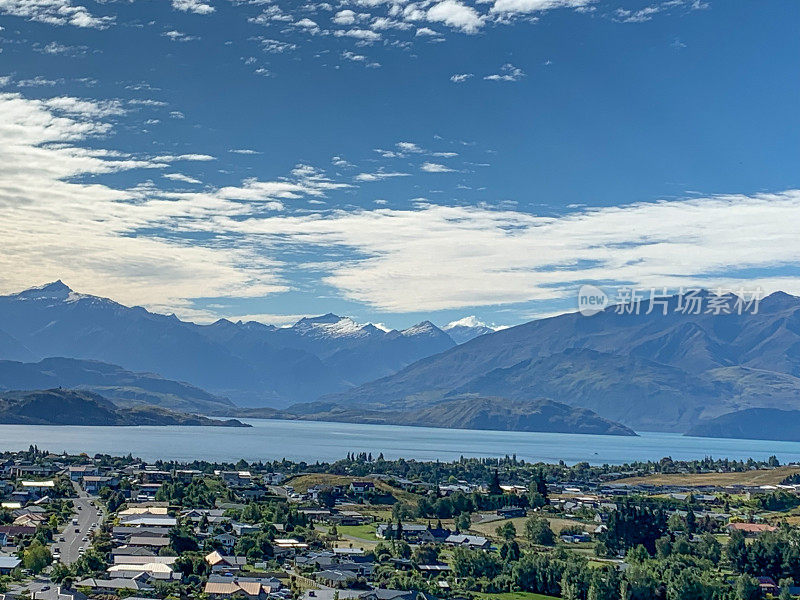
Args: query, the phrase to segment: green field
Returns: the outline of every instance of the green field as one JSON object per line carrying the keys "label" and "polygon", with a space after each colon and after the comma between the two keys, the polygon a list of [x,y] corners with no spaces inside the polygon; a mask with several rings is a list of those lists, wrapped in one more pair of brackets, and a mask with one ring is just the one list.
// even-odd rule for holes
{"label": "green field", "polygon": [[363,525],[353,525],[347,526],[337,525],[337,530],[340,536],[349,536],[369,541],[379,541],[375,534],[376,526],[375,524],[365,524]]}

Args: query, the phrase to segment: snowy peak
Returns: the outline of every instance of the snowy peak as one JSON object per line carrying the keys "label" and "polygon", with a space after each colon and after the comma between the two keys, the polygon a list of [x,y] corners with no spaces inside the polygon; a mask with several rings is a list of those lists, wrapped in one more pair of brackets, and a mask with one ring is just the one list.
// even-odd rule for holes
{"label": "snowy peak", "polygon": [[494,332],[496,329],[479,320],[476,316],[472,315],[449,323],[442,328],[457,344],[461,344],[482,335]]}
{"label": "snowy peak", "polygon": [[25,290],[16,295],[16,298],[28,300],[65,300],[74,292],[65,284],[60,280]]}
{"label": "snowy peak", "polygon": [[305,317],[299,320],[294,326],[296,329],[323,324],[334,324],[342,320],[343,317],[330,313],[324,315],[313,317]]}
{"label": "snowy peak", "polygon": [[41,286],[33,287],[6,298],[19,301],[32,302],[45,302],[50,304],[59,303],[74,303],[83,300],[87,300],[97,304],[103,304],[116,305],[115,302],[107,298],[85,294],[77,293],[59,279]]}
{"label": "snowy peak", "polygon": [[407,337],[418,336],[435,336],[444,334],[441,329],[440,329],[431,322],[426,320],[422,322],[401,331],[402,335]]}
{"label": "snowy peak", "polygon": [[332,313],[316,317],[306,317],[300,320],[291,328],[302,335],[307,335],[315,337],[339,338],[358,337],[363,337],[382,332],[371,324],[361,324],[348,317],[341,317]]}

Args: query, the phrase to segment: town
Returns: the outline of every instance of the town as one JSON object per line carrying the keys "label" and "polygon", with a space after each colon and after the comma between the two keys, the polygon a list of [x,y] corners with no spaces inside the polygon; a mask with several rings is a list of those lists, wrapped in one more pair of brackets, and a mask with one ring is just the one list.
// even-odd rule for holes
{"label": "town", "polygon": [[604,466],[528,463],[513,458],[463,458],[451,463],[384,459],[383,454],[352,453],[337,462],[309,464],[286,461],[227,464],[162,462],[149,464],[133,457],[52,454],[33,446],[28,451],[0,453],[0,600],[175,599],[431,600],[448,598],[486,600],[651,600],[791,598],[800,594],[800,465],[781,465],[774,456],[765,462],[716,460],[645,462]]}

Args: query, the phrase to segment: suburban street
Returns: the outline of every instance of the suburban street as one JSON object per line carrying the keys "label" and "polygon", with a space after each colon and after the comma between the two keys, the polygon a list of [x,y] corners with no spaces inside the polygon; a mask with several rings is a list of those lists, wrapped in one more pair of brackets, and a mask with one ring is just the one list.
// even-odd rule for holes
{"label": "suburban street", "polygon": [[[73,518],[77,519],[77,525],[73,524],[72,519],[69,520],[65,528],[55,542],[52,551],[61,553],[60,561],[68,566],[73,563],[80,557],[80,547],[88,548],[90,544],[88,540],[90,531],[93,523],[100,524],[103,518],[100,503],[96,501],[97,507],[90,504],[98,499],[89,495],[77,486],[78,497],[73,499],[75,510]],[[64,541],[58,541],[63,537]],[[85,536],[87,540],[83,540]]]}

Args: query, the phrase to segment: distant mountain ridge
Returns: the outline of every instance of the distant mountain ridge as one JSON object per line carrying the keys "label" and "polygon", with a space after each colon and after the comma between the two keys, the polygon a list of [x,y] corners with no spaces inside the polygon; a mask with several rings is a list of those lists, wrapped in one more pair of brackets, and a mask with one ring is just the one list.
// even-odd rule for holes
{"label": "distant mountain ridge", "polygon": [[0,391],[47,389],[61,387],[94,392],[120,406],[152,405],[180,412],[198,412],[206,414],[229,410],[233,405],[228,399],[213,395],[195,386],[167,379],[153,373],[135,373],[114,365],[97,361],[55,357],[34,363],[0,360]]}
{"label": "distant mountain ridge", "polygon": [[782,410],[771,408],[752,408],[725,414],[697,425],[690,429],[686,435],[699,437],[753,439],[780,441],[800,441],[800,410]]}
{"label": "distant mountain ridge", "polygon": [[639,314],[618,314],[613,307],[590,317],[572,313],[531,322],[485,335],[413,364],[395,374],[320,400],[348,407],[360,406],[384,410],[411,409],[463,395],[498,396],[519,400],[544,396],[571,406],[591,409],[601,416],[639,430],[686,431],[699,422],[733,411],[756,407],[800,408],[800,298],[777,292],[762,300],[757,314],[682,314],[675,311],[681,299],[674,295],[668,302],[665,315],[655,310],[648,314],[649,304],[643,303]]}
{"label": "distant mountain ridge", "polygon": [[87,391],[80,391],[57,388],[55,389],[0,393],[0,424],[54,425],[117,426],[140,426],[144,425],[167,426],[204,426],[249,427],[235,419],[221,420],[180,413],[153,406],[139,406],[132,408],[119,408],[101,396]]}
{"label": "distant mountain ridge", "polygon": [[270,409],[241,409],[232,414],[244,418],[271,418],[415,426],[424,427],[511,431],[564,433],[635,436],[635,432],[629,428],[599,416],[590,410],[571,407],[551,400],[542,398],[520,401],[513,401],[506,398],[464,397],[449,399],[434,405],[407,410],[373,410],[347,407],[335,404],[315,403],[281,411]]}
{"label": "distant mountain ridge", "polygon": [[235,323],[223,319],[207,326],[182,321],[176,317],[152,313],[140,307],[127,307],[111,300],[74,292],[60,280],[49,284],[0,298],[0,359],[31,362],[50,357],[65,357],[114,363],[127,370],[157,373],[166,378],[187,382],[242,405],[266,405],[281,406],[314,400],[321,395],[342,391],[375,378],[388,375],[421,358],[453,347],[456,342],[429,321],[401,331],[384,331],[371,324],[361,325],[349,319],[330,314],[301,320],[293,327],[281,328],[254,322]]}

